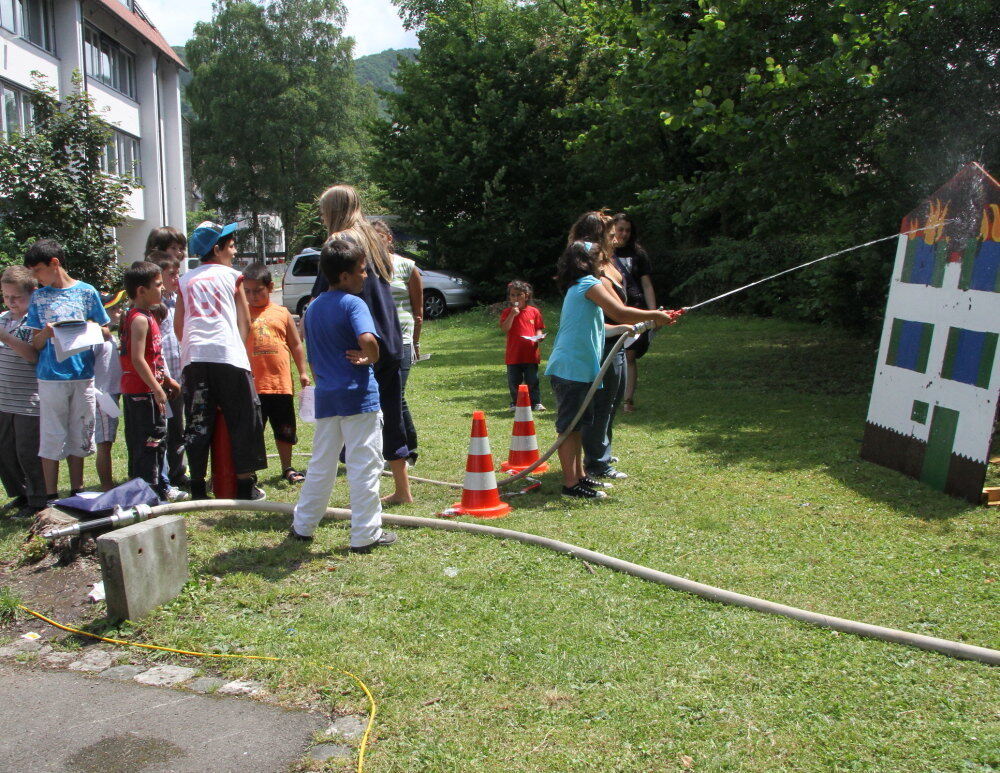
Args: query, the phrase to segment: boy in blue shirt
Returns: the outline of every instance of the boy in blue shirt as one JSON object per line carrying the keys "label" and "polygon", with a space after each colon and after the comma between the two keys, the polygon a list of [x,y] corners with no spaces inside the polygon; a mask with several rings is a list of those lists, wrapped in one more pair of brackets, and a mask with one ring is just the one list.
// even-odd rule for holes
{"label": "boy in blue shirt", "polygon": [[289,538],[309,542],[328,505],[336,478],[340,449],[345,448],[346,473],[349,485],[351,517],[350,552],[368,554],[373,548],[393,544],[397,538],[394,533],[382,530],[379,485],[383,465],[382,450],[382,417],[379,408],[379,392],[372,366],[379,358],[379,345],[371,312],[359,296],[367,275],[365,252],[360,246],[344,240],[332,240],[323,247],[320,257],[320,269],[329,282],[329,290],[318,295],[305,314],[304,325],[308,356],[315,378],[315,426],[312,456],[294,515]]}
{"label": "boy in blue shirt", "polygon": [[37,368],[40,426],[39,450],[47,495],[50,500],[58,497],[59,460],[68,459],[72,492],[76,493],[83,488],[83,458],[94,453],[95,408],[94,373],[94,354],[91,348],[58,361],[53,341],[55,323],[73,320],[94,322],[101,326],[105,340],[110,339],[109,317],[95,288],[89,284],[72,279],[64,268],[65,255],[61,246],[53,240],[43,239],[35,242],[26,252],[24,263],[42,287],[33,293],[24,326],[35,330],[32,342],[39,355]]}

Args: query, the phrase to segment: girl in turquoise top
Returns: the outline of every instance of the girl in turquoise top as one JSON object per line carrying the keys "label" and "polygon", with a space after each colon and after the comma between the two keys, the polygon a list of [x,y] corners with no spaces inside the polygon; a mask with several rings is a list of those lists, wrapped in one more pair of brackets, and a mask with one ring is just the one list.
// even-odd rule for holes
{"label": "girl in turquoise top", "polygon": [[[600,357],[606,332],[604,312],[624,324],[608,327],[607,333],[617,334],[629,331],[628,325],[651,320],[657,328],[674,323],[679,313],[640,309],[626,306],[599,281],[599,245],[592,242],[577,241],[570,244],[560,258],[557,267],[557,285],[565,294],[558,332],[545,373],[550,376],[557,403],[556,429],[560,434],[567,430],[579,409],[590,386],[600,369]],[[590,499],[606,497],[605,492],[598,490],[600,483],[587,477],[583,467],[581,429],[593,422],[592,406],[588,406],[580,420],[560,447],[558,453],[563,472],[563,495]],[[601,217],[600,213],[593,212],[583,217]]]}

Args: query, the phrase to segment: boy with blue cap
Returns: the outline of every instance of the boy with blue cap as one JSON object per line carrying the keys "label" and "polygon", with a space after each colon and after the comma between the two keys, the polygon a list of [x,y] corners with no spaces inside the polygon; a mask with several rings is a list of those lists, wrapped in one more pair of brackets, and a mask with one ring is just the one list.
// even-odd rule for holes
{"label": "boy with blue cap", "polygon": [[256,471],[267,467],[260,407],[244,342],[249,332],[250,316],[241,273],[231,267],[236,254],[235,235],[237,223],[223,226],[205,222],[189,236],[188,252],[203,259],[201,265],[180,276],[174,318],[174,329],[181,346],[185,411],[185,443],[188,457],[192,499],[207,499],[205,479],[217,408],[221,409],[232,443],[233,463],[237,479],[237,499],[264,499],[264,492],[256,486]]}

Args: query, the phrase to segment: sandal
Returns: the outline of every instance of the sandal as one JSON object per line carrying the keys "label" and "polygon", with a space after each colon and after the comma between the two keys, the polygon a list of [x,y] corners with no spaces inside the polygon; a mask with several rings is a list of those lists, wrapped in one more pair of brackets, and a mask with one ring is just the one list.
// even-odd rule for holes
{"label": "sandal", "polygon": [[635,411],[634,402],[631,400],[625,400],[623,406],[623,413],[632,413]]}
{"label": "sandal", "polygon": [[290,484],[297,484],[303,482],[305,479],[305,475],[291,467],[284,469],[282,474],[283,478]]}

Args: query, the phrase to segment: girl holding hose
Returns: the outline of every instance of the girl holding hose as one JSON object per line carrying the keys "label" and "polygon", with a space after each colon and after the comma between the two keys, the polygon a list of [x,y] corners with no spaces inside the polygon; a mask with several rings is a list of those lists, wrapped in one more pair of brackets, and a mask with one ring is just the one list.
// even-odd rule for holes
{"label": "girl holding hose", "polygon": [[[581,430],[593,424],[594,413],[592,404],[587,405],[575,427],[572,421],[580,410],[590,386],[599,373],[605,333],[604,313],[621,323],[612,330],[619,334],[629,331],[628,325],[649,321],[658,328],[673,323],[683,312],[673,311],[643,310],[627,306],[600,282],[601,244],[589,241],[574,241],[566,248],[557,265],[557,283],[564,296],[559,329],[546,371],[550,377],[557,404],[556,430],[561,434],[570,431],[558,451],[563,474],[562,495],[587,499],[601,499],[607,495],[599,489],[599,482],[587,476],[583,467]],[[583,217],[604,218],[600,213],[592,212]]]}

